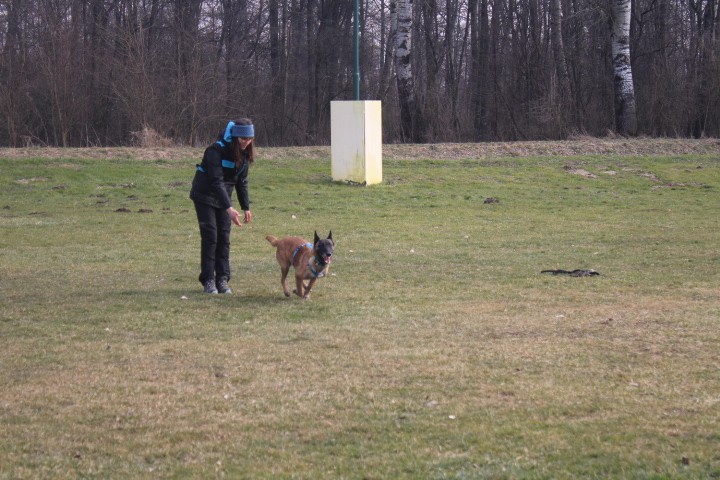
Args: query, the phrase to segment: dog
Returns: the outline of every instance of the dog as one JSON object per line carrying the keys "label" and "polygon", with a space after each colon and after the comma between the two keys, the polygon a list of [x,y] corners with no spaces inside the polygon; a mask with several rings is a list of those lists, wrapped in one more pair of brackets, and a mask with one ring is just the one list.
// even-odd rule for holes
{"label": "dog", "polygon": [[[295,269],[296,288],[292,291],[299,297],[308,299],[311,290],[318,278],[322,278],[328,274],[331,261],[334,250],[334,243],[331,230],[327,238],[321,239],[315,230],[314,237],[314,243],[309,243],[301,237],[292,236],[279,239],[269,234],[266,238],[276,249],[276,258],[281,268],[281,283],[285,297],[290,297],[290,293],[286,284],[286,280],[291,265]],[[308,280],[307,285],[304,280]]]}

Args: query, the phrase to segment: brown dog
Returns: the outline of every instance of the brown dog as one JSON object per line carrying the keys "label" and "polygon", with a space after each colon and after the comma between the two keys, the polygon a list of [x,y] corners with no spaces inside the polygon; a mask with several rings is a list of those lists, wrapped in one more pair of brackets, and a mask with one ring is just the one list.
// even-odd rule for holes
{"label": "brown dog", "polygon": [[[308,300],[310,291],[317,279],[327,275],[334,248],[334,243],[331,230],[326,239],[320,239],[316,231],[314,235],[314,243],[309,243],[301,237],[287,237],[279,239],[269,234],[266,239],[277,248],[276,258],[281,268],[281,283],[285,296],[289,297],[290,293],[286,285],[286,279],[291,265],[295,268],[296,288],[293,293]],[[308,280],[307,285],[303,280]]]}

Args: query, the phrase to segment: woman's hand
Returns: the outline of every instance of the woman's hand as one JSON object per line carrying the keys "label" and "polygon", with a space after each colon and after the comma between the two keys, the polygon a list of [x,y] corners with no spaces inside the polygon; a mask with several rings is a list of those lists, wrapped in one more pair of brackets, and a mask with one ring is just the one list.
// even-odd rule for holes
{"label": "woman's hand", "polygon": [[[232,207],[227,208],[227,212],[231,219],[232,223],[236,224],[238,226],[242,226],[241,222],[240,221],[240,213],[235,209]],[[247,217],[247,213],[246,211],[246,215]]]}
{"label": "woman's hand", "polygon": [[252,214],[250,210],[246,210],[245,212],[244,210],[244,223],[250,223],[252,220]]}

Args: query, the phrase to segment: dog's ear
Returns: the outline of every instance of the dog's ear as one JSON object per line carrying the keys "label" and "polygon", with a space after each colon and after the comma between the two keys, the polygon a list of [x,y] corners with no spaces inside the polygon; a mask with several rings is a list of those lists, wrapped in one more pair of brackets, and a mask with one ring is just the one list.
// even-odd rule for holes
{"label": "dog's ear", "polygon": [[330,231],[328,236],[327,239],[332,240],[332,231]]}
{"label": "dog's ear", "polygon": [[320,239],[317,233],[317,231],[315,231],[314,234],[314,243],[316,244],[318,243]]}

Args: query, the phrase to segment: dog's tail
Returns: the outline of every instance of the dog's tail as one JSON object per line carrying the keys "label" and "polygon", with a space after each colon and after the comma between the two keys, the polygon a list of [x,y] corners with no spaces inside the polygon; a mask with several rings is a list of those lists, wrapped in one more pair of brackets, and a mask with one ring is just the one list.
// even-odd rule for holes
{"label": "dog's tail", "polygon": [[269,235],[265,237],[273,246],[277,246],[278,239],[275,236]]}

